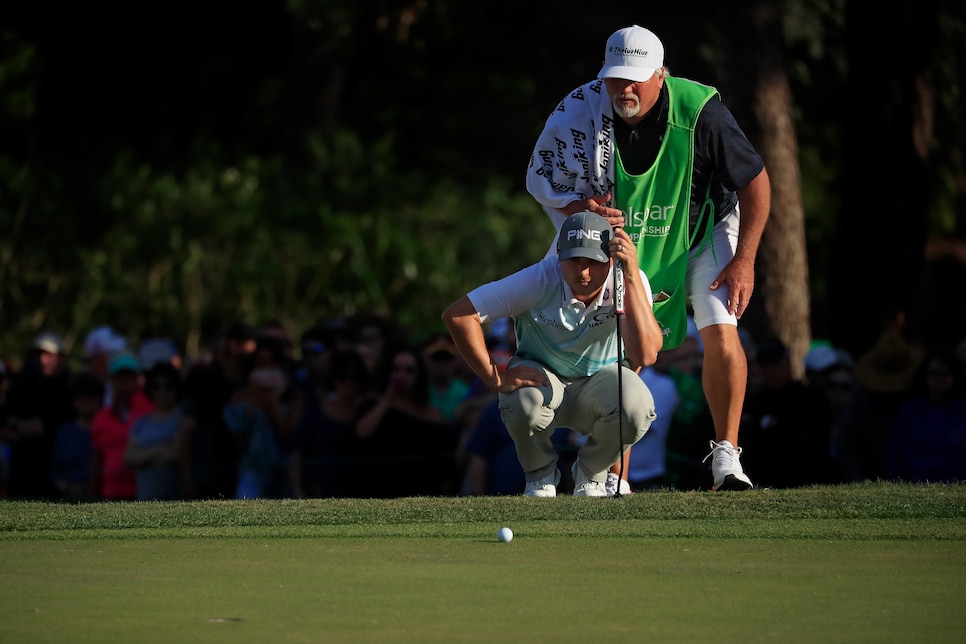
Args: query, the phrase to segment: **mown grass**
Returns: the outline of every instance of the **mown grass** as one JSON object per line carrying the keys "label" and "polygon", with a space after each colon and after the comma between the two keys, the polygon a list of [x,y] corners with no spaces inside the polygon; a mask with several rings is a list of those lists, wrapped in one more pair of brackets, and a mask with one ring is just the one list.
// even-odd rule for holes
{"label": "mown grass", "polygon": [[820,538],[966,539],[966,484],[919,485],[877,482],[848,485],[730,493],[663,491],[603,499],[499,497],[425,497],[393,499],[235,500],[187,502],[151,502],[68,504],[8,501],[0,504],[0,540],[25,539],[128,538],[167,538],[250,534],[296,537],[324,534],[378,537],[405,534],[461,536],[495,524],[526,524],[533,533],[548,536],[573,534],[603,536]]}
{"label": "mown grass", "polygon": [[[61,504],[6,501],[0,509],[0,642],[266,642],[576,642],[622,640],[672,642],[853,642],[960,642],[966,625],[966,485],[916,485],[872,482],[852,485],[729,493],[663,491],[608,499],[495,497]],[[502,525],[514,529],[515,540],[503,545],[495,536]]]}

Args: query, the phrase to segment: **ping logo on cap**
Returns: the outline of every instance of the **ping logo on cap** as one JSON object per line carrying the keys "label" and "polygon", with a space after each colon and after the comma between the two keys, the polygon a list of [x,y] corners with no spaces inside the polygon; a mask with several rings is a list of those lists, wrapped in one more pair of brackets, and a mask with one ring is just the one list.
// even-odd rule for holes
{"label": "ping logo on cap", "polygon": [[557,242],[558,257],[562,260],[577,257],[582,257],[601,262],[609,262],[609,257],[606,249],[612,233],[611,227],[603,217],[590,211],[585,211],[568,217],[563,223]]}
{"label": "ping logo on cap", "polygon": [[588,239],[592,241],[602,241],[601,231],[597,230],[575,229],[577,230],[571,230],[567,232],[567,240],[570,241]]}

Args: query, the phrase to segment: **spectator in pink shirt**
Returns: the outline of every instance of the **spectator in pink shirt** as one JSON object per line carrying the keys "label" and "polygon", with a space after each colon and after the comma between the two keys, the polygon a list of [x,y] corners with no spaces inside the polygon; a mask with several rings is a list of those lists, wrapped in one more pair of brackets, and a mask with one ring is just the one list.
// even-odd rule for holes
{"label": "spectator in pink shirt", "polygon": [[131,500],[136,498],[137,489],[135,473],[124,461],[130,428],[137,419],[153,411],[153,404],[144,393],[142,388],[140,365],[136,357],[128,352],[122,352],[111,359],[108,370],[114,397],[110,405],[102,409],[94,418],[91,425],[92,448],[93,452],[91,474],[93,479],[92,488],[97,496],[106,500]]}

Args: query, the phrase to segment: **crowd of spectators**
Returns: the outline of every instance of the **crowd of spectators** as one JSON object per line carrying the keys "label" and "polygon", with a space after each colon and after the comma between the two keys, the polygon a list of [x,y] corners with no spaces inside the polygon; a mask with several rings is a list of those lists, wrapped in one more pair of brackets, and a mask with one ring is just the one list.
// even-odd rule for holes
{"label": "crowd of spectators", "polygon": [[[61,501],[266,498],[386,498],[412,496],[522,494],[525,479],[500,416],[497,395],[477,382],[446,333],[411,338],[392,320],[377,315],[322,322],[293,340],[278,321],[256,327],[239,321],[224,330],[206,359],[187,364],[174,340],[160,336],[135,342],[108,325],[92,329],[73,364],[58,333],[40,332],[17,370],[0,363],[0,495],[10,498]],[[741,431],[744,464],[757,487],[791,487],[882,479],[922,482],[966,480],[966,342],[944,351],[924,351],[895,326],[886,326],[873,349],[857,358],[826,343],[815,342],[805,359],[804,378],[795,378],[788,350],[778,339],[741,335],[749,363],[749,383]],[[681,347],[664,353],[641,376],[656,393],[658,421],[632,451],[625,476],[634,492],[662,489],[704,489],[708,484],[707,465],[700,460],[713,427],[701,386],[701,339],[693,329]],[[503,365],[513,353],[513,327],[504,319],[488,326],[491,354]],[[576,452],[581,435],[564,427],[553,437],[563,463]]]}

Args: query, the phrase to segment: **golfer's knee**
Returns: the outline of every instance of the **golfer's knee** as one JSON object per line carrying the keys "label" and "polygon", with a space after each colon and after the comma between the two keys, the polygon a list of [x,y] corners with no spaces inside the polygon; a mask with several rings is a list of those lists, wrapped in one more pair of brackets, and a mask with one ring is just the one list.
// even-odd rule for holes
{"label": "golfer's knee", "polygon": [[634,439],[635,443],[643,438],[649,429],[652,423],[656,418],[656,413],[653,407],[642,407],[633,411],[636,413],[631,414],[627,419],[629,426],[634,428],[635,432]]}
{"label": "golfer's knee", "polygon": [[552,423],[554,416],[554,411],[546,405],[546,398],[543,391],[536,387],[521,387],[513,392],[501,395],[500,402],[500,410],[504,423],[511,435],[517,436],[526,435],[545,430]]}

